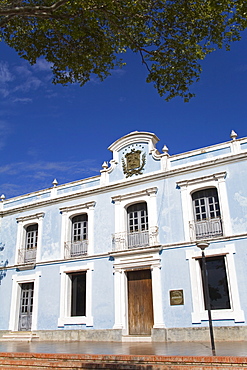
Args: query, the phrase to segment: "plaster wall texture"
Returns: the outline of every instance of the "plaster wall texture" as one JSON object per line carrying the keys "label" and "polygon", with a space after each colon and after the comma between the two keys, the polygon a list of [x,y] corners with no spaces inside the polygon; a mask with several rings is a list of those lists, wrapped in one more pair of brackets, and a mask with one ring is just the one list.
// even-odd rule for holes
{"label": "plaster wall texture", "polygon": [[[177,340],[183,335],[189,338],[204,338],[203,330],[209,323],[204,319],[193,322],[193,315],[195,302],[192,271],[189,258],[190,253],[194,254],[192,258],[199,258],[194,239],[188,237],[189,222],[184,222],[184,213],[181,187],[176,184],[186,180],[191,183],[196,179],[202,179],[218,173],[226,173],[225,180],[226,198],[220,198],[220,202],[226,201],[229,206],[232,233],[210,240],[210,255],[227,254],[232,253],[231,263],[225,267],[239,293],[240,308],[244,313],[241,317],[247,317],[247,292],[245,288],[247,284],[246,266],[247,262],[246,244],[247,228],[247,161],[243,155],[240,160],[235,159],[231,161],[225,160],[230,154],[230,144],[221,147],[192,152],[179,156],[171,157],[171,170],[161,170],[161,161],[154,157],[147,142],[141,141],[124,146],[114,155],[117,160],[114,168],[109,174],[109,182],[100,187],[100,177],[73,183],[35,193],[8,201],[2,205],[2,210],[9,210],[15,206],[19,207],[15,213],[13,209],[0,218],[0,241],[4,247],[0,252],[1,261],[9,261],[4,277],[0,281],[0,330],[9,330],[11,295],[14,284],[12,279],[28,277],[39,272],[37,298],[37,331],[45,332],[53,338],[65,338],[68,332],[71,340],[78,338],[93,338],[93,334],[84,334],[96,331],[95,338],[119,338],[120,329],[114,332],[115,319],[122,320],[116,311],[116,297],[125,301],[117,302],[117,305],[126,305],[127,289],[118,275],[120,285],[116,285],[114,264],[117,258],[119,264],[131,268],[131,260],[135,268],[142,268],[141,262],[146,269],[145,258],[154,263],[156,270],[153,276],[159,277],[156,260],[160,259],[161,295],[161,327],[153,329],[153,338],[160,340]],[[156,251],[153,257],[151,248],[141,249],[134,255],[129,250],[113,252],[112,235],[116,232],[118,217],[117,196],[123,199],[121,212],[123,218],[120,223],[122,232],[127,230],[127,206],[153,197],[157,215],[149,213],[149,219],[156,219],[159,232],[157,244],[161,254]],[[90,289],[91,311],[92,321],[82,324],[69,322],[62,325],[58,323],[60,315],[61,297],[65,294],[61,287],[61,271],[77,271],[88,265],[93,266],[91,271],[92,283]],[[65,225],[62,221],[67,217],[67,223],[77,206],[89,203],[96,202],[89,210],[85,205],[82,211],[92,215],[93,229],[91,237],[92,251],[88,255],[70,259],[64,258],[63,235]],[[26,270],[15,267],[18,227],[17,218],[31,216],[38,213],[44,213],[42,220],[42,229],[39,237],[41,241],[39,257],[35,265]],[[140,150],[147,155],[143,173],[126,178],[123,172],[122,159],[131,149]],[[215,328],[236,327],[246,327],[246,320],[236,320],[231,315],[227,318],[214,318]],[[184,295],[184,303],[180,305],[170,305],[170,290],[182,290]],[[149,196],[143,191],[152,187],[158,190]],[[203,180],[199,180],[197,189],[205,188]],[[186,210],[193,216],[192,201]],[[186,334],[191,328],[195,328],[195,334]],[[242,152],[247,148],[246,143],[241,143]],[[121,295],[117,295],[117,287],[122,289]],[[66,209],[72,210],[66,217]],[[40,205],[34,202],[47,201]],[[19,302],[17,302],[16,314],[17,316]],[[234,295],[230,288],[231,300]],[[214,160],[207,165],[209,158]],[[230,270],[235,267],[234,275]],[[122,274],[126,272],[122,266]],[[215,180],[216,188],[219,183]]]}

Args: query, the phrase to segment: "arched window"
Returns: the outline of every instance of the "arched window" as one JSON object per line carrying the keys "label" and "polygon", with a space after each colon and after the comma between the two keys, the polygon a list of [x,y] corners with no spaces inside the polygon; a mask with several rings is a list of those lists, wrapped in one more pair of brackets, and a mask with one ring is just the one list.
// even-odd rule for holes
{"label": "arched window", "polygon": [[141,203],[133,204],[127,208],[128,236],[128,248],[133,248],[137,247],[148,246],[149,242],[148,221],[148,214],[146,201]]}
{"label": "arched window", "polygon": [[192,196],[194,216],[196,236],[197,239],[220,236],[222,235],[222,226],[220,208],[217,190],[216,188],[210,188],[208,189],[200,190],[193,193]]}
{"label": "arched window", "polygon": [[30,262],[34,262],[36,259],[36,255],[38,239],[38,224],[34,224],[26,227],[26,240],[25,244],[24,261],[26,263]]}
{"label": "arched window", "polygon": [[70,241],[65,243],[66,252],[66,256],[69,257],[75,257],[83,255],[86,255],[88,251],[88,218],[87,214],[81,214],[75,216],[71,218],[71,239]]}
{"label": "arched window", "polygon": [[83,214],[75,216],[72,219],[72,241],[74,242],[88,239],[87,231],[88,225],[88,219],[87,214]]}

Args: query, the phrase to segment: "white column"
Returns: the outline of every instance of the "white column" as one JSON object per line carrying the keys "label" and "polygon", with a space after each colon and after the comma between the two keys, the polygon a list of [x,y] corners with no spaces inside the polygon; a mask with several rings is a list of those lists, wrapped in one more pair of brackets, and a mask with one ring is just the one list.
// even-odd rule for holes
{"label": "white column", "polygon": [[191,210],[191,198],[189,198],[189,203],[188,201],[188,197],[187,184],[184,186],[180,185],[181,192],[182,208],[183,219],[184,227],[184,233],[185,241],[190,241],[190,221],[192,220],[191,215],[190,208]]}
{"label": "white column", "polygon": [[116,269],[114,272],[114,290],[115,296],[114,300],[115,306],[115,322],[113,328],[114,329],[123,329],[123,323],[122,319],[123,317],[123,313],[122,309],[124,308],[124,302],[122,302],[122,281],[121,283],[122,277],[122,271]]}
{"label": "white column", "polygon": [[218,178],[218,195],[220,200],[221,216],[223,219],[224,236],[231,236],[232,234],[232,228],[231,224],[230,213],[228,204],[228,200],[226,188],[225,178],[222,176]]}
{"label": "white column", "polygon": [[65,255],[65,250],[64,243],[68,241],[68,222],[68,213],[65,211],[63,211],[62,213],[62,217],[61,234],[61,244],[60,257],[63,259]]}
{"label": "white column", "polygon": [[165,326],[163,316],[162,294],[161,276],[160,265],[155,265],[151,267],[152,279],[152,283],[153,303],[154,325],[153,327],[156,328],[165,328]]}
{"label": "white column", "polygon": [[148,202],[148,211],[149,227],[156,227],[157,225],[157,210],[156,199],[156,195],[157,189],[154,189],[156,190],[148,193],[149,197],[147,200]]}
{"label": "white column", "polygon": [[88,246],[88,254],[91,255],[94,253],[94,205],[92,206],[90,206],[88,210]]}

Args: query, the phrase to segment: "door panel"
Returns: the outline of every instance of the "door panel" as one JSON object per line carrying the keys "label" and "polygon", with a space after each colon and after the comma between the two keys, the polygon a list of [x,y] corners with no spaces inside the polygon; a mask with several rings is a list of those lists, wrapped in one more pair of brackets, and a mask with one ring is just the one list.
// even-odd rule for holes
{"label": "door panel", "polygon": [[153,311],[152,288],[151,271],[147,269],[148,270],[143,270],[133,271],[127,272],[128,286],[128,307],[129,329],[129,335],[151,335],[151,330],[153,326]]}
{"label": "door panel", "polygon": [[21,284],[21,290],[20,305],[19,322],[19,326],[18,330],[21,331],[27,331],[31,330],[32,321],[33,301],[34,284],[33,282],[31,283],[25,283]]}

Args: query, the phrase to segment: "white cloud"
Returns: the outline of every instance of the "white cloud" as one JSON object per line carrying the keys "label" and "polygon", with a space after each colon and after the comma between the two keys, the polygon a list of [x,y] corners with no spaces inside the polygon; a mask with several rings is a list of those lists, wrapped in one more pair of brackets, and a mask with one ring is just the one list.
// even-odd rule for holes
{"label": "white cloud", "polygon": [[29,96],[23,96],[23,92],[26,95],[41,88],[42,87],[46,87],[47,80],[51,78],[51,72],[50,70],[51,64],[42,59],[38,60],[36,66],[31,66],[25,61],[20,61],[20,65],[10,65],[5,62],[0,60],[0,94],[4,99],[1,100],[1,103],[14,103],[18,102],[23,103],[30,103],[34,100]]}
{"label": "white cloud", "polygon": [[39,88],[42,84],[42,81],[36,77],[31,75],[21,84],[15,87],[13,91],[15,92],[18,91],[28,92],[31,90],[35,90]]}
{"label": "white cloud", "polygon": [[14,80],[14,75],[10,72],[8,64],[6,62],[0,61],[0,83],[1,85]]}
{"label": "white cloud", "polygon": [[27,177],[38,178],[42,178],[54,176],[54,178],[58,174],[66,177],[70,176],[73,182],[73,175],[80,173],[81,175],[86,174],[91,172],[95,172],[99,173],[99,169],[94,168],[94,160],[86,160],[82,161],[47,162],[41,161],[31,163],[25,162],[20,162],[8,164],[0,167],[0,173],[7,175],[18,175]]}
{"label": "white cloud", "polygon": [[[7,164],[0,167],[0,172],[3,178],[8,178],[8,183],[0,183],[0,194],[4,193],[7,198],[51,187],[53,179],[56,178],[60,184],[70,182],[90,176],[94,176],[99,174],[99,168],[95,168],[95,164],[94,160],[85,160],[83,161],[79,161],[49,162],[41,161],[29,163],[30,162],[20,162]],[[11,179],[12,175],[14,178],[12,183]]]}
{"label": "white cloud", "polygon": [[14,103],[18,102],[23,103],[28,103],[34,101],[30,98],[15,98],[12,100],[13,102]]}
{"label": "white cloud", "polygon": [[0,149],[2,149],[5,145],[6,140],[8,136],[11,131],[11,127],[10,126],[6,121],[2,120],[0,120]]}
{"label": "white cloud", "polygon": [[36,64],[35,64],[31,67],[35,70],[40,71],[51,71],[52,63],[48,62],[44,59],[39,59],[40,60],[37,60]]}

